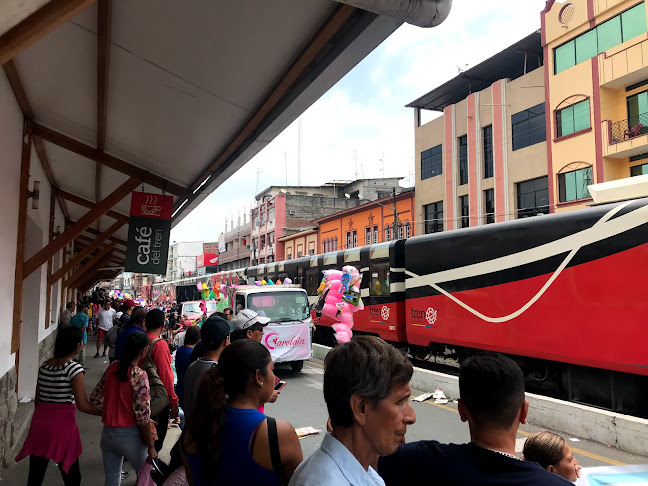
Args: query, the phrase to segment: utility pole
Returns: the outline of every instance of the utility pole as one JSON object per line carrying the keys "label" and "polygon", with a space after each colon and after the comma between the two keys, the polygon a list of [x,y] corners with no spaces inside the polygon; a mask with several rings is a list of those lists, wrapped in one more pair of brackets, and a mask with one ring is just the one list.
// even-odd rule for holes
{"label": "utility pole", "polygon": [[394,186],[392,189],[393,210],[394,214],[393,233],[393,238],[394,240],[398,239],[398,212],[397,210],[396,191]]}

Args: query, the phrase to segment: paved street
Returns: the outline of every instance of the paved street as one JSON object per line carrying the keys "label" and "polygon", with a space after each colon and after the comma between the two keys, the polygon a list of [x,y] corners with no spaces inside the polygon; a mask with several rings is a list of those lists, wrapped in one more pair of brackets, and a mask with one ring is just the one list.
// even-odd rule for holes
{"label": "paved street", "polygon": [[[313,453],[321,443],[328,415],[322,393],[323,369],[321,361],[313,360],[305,364],[302,372],[294,374],[287,365],[276,365],[276,375],[288,382],[277,402],[266,407],[266,413],[277,418],[288,419],[295,428],[309,426],[322,430],[321,434],[304,438],[301,442],[305,458]],[[456,404],[438,405],[429,402],[413,403],[417,416],[417,423],[408,430],[408,441],[433,438],[442,442],[462,443],[469,440],[467,425],[461,422],[456,411]],[[99,418],[78,413],[77,420],[80,427],[84,453],[81,458],[82,484],[102,485],[104,478],[99,444],[101,425]],[[582,440],[568,442],[583,467],[628,464],[648,464],[648,458],[632,455],[607,446]],[[28,462],[24,460],[12,469],[3,472],[1,484],[18,485],[26,483]],[[89,393],[99,379],[108,362],[106,358],[89,358],[88,363],[91,367],[87,374],[86,382]],[[63,484],[57,468],[50,464],[44,485],[58,486]],[[518,450],[522,450],[525,437],[541,428],[530,424],[522,427],[518,437]],[[124,468],[131,473],[129,479],[122,482],[124,486],[135,486],[134,472],[127,463]],[[178,437],[179,429],[173,428],[167,438],[165,449]],[[414,396],[422,392],[415,390]]]}

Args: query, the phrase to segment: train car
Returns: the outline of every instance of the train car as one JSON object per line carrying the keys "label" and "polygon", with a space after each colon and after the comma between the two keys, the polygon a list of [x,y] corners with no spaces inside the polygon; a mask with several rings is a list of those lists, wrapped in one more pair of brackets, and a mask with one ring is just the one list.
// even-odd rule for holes
{"label": "train car", "polygon": [[443,354],[451,350],[461,358],[474,350],[490,350],[516,356],[530,379],[554,381],[557,387],[564,386],[570,399],[617,410],[636,409],[644,398],[648,372],[647,316],[648,310],[648,198],[562,213],[415,237],[405,242],[406,296],[406,338],[414,354]]}
{"label": "train car", "polygon": [[[361,296],[365,307],[364,311],[354,313],[354,332],[377,335],[387,341],[399,346],[404,346],[406,342],[405,327],[405,298],[404,249],[405,239],[383,243],[280,262],[266,264],[248,268],[246,272],[249,284],[262,280],[273,280],[289,278],[295,283],[301,285],[307,292],[311,305],[318,300],[317,291],[325,269],[340,269],[346,265],[355,266],[363,275],[361,286]],[[336,321],[323,315],[317,321],[315,341],[324,344],[335,344],[331,327]]]}

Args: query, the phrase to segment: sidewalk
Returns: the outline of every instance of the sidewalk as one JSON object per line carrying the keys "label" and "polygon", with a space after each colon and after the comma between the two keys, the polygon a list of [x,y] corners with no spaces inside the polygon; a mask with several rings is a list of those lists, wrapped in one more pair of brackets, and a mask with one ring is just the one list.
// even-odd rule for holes
{"label": "sidewalk", "polygon": [[[77,411],[77,422],[80,432],[83,450],[80,460],[82,484],[98,486],[103,485],[105,479],[101,451],[99,446],[102,428],[101,417],[88,415]],[[109,364],[107,357],[93,358],[96,351],[96,336],[89,336],[86,353],[86,364],[89,368],[85,375],[85,381],[88,397]],[[9,469],[3,470],[1,474],[0,485],[18,486],[27,483],[29,459],[25,459]],[[45,486],[64,486],[59,471],[54,463],[50,462],[43,484]],[[179,437],[179,428],[172,427],[165,441],[165,446],[160,455],[163,461],[167,462],[169,445]],[[125,461],[123,469],[129,472],[129,477],[122,481],[122,486],[136,486],[136,474],[130,464]]]}

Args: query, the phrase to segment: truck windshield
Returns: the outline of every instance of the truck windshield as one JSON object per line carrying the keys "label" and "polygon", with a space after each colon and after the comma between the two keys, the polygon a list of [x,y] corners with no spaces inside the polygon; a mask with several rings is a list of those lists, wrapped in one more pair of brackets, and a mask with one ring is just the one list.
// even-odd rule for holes
{"label": "truck windshield", "polygon": [[283,291],[281,292],[257,293],[248,296],[247,307],[263,316],[270,318],[272,322],[285,322],[305,319],[309,317],[309,308],[307,296],[303,291]]}
{"label": "truck windshield", "polygon": [[196,313],[201,313],[199,303],[193,302],[191,303],[184,303],[182,308],[182,312],[183,314]]}
{"label": "truck windshield", "polygon": [[216,310],[218,303],[219,302],[215,301],[211,300],[213,301],[206,301],[207,312],[208,314],[216,311]]}

